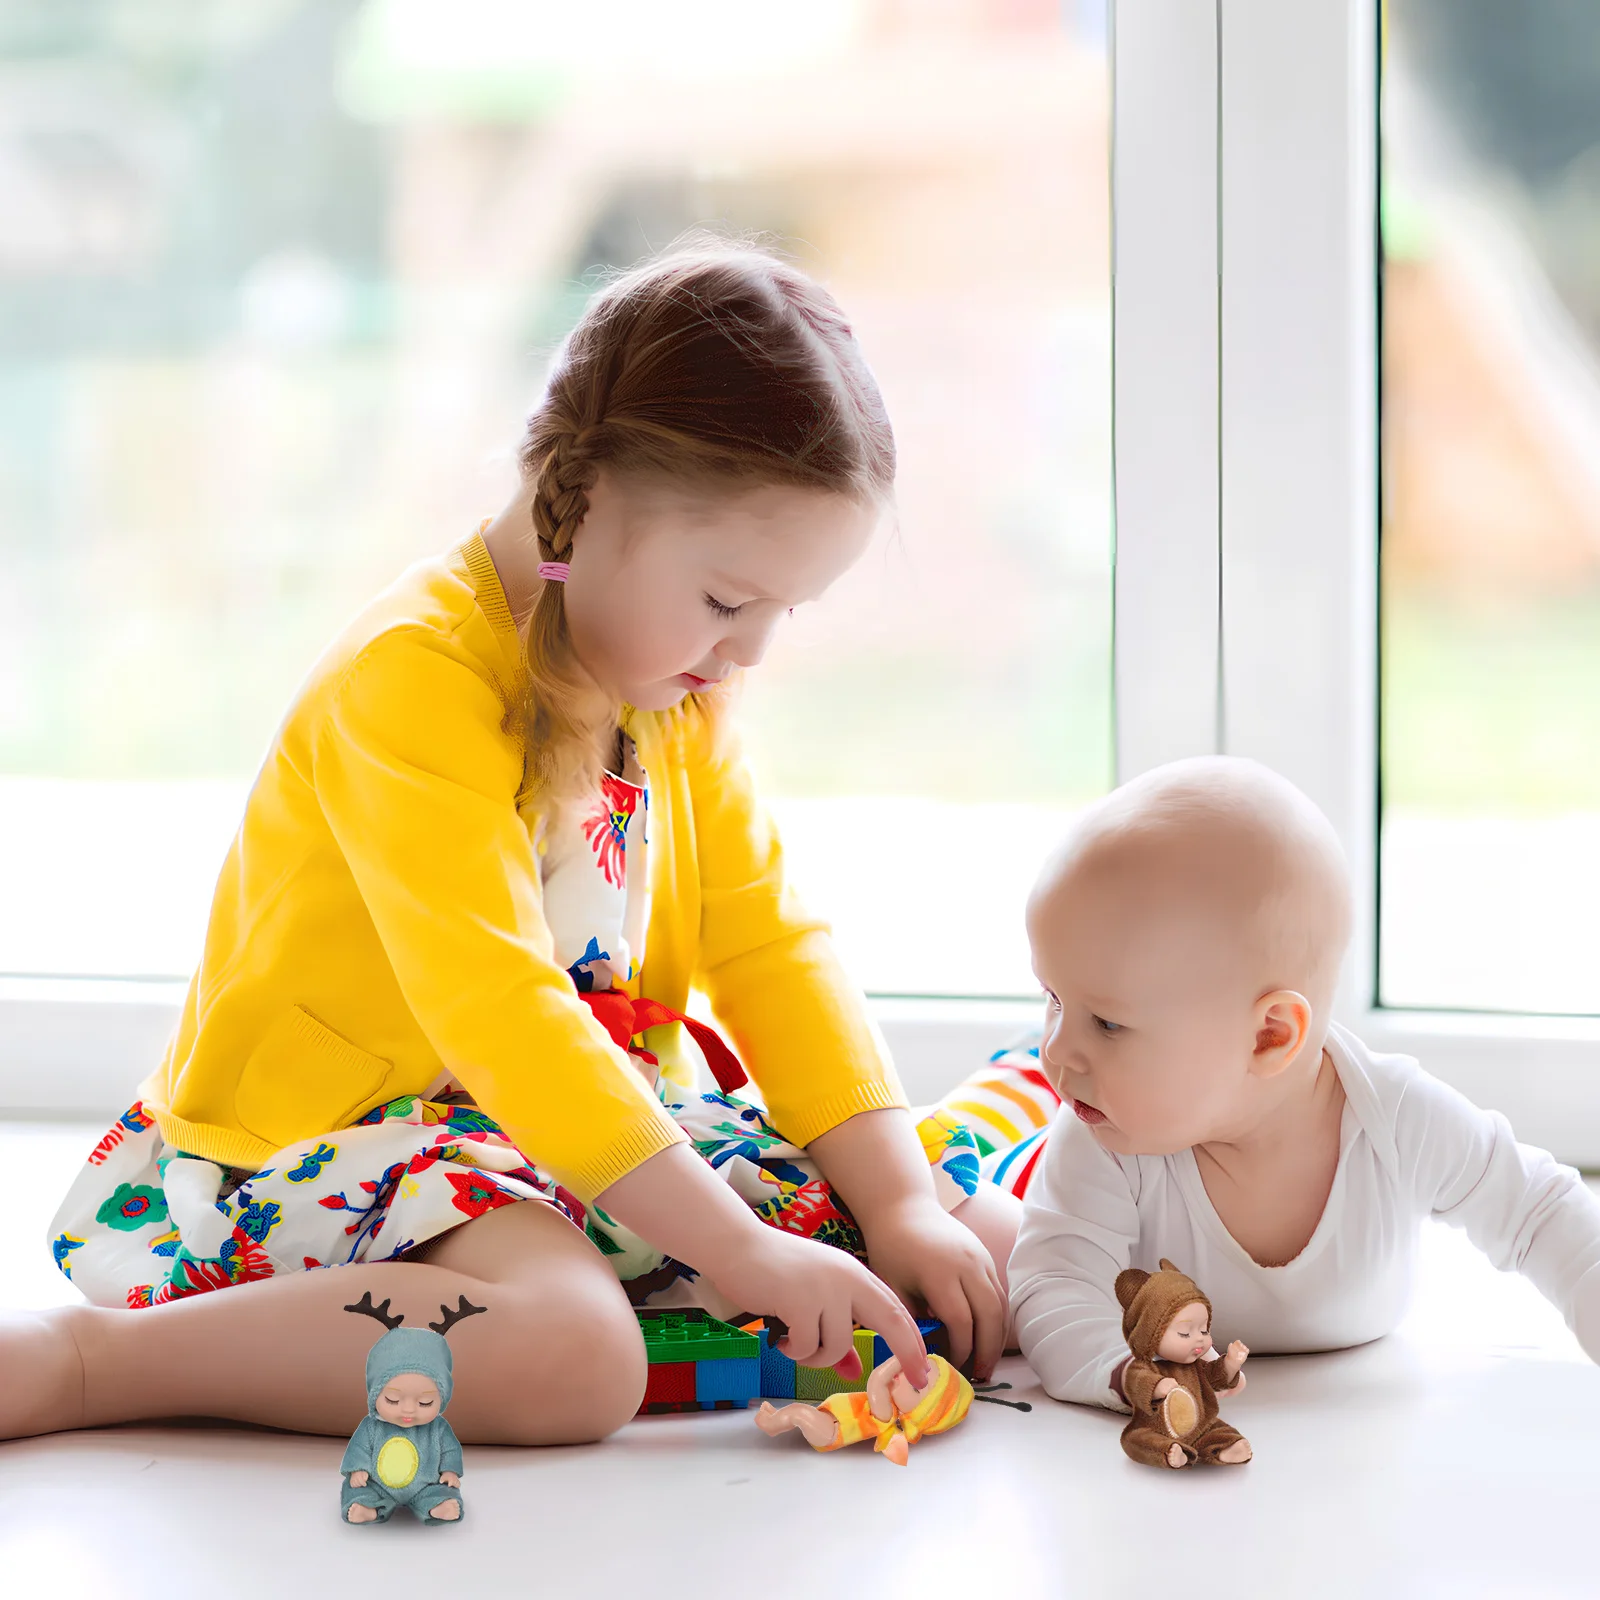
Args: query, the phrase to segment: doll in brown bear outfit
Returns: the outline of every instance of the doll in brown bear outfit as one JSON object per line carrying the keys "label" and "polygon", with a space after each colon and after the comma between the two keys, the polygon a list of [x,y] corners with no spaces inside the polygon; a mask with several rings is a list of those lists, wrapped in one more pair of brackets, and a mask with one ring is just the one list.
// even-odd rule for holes
{"label": "doll in brown bear outfit", "polygon": [[1210,1331],[1212,1306],[1193,1281],[1163,1258],[1155,1275],[1133,1267],[1118,1274],[1114,1289],[1123,1310],[1123,1331],[1133,1355],[1121,1373],[1121,1388],[1134,1414],[1120,1438],[1127,1456],[1143,1464],[1182,1469],[1196,1459],[1212,1464],[1242,1464],[1251,1460],[1251,1447],[1240,1433],[1220,1419],[1216,1394],[1241,1392],[1245,1382],[1241,1370],[1249,1352],[1244,1343],[1235,1340],[1220,1359],[1214,1358]]}

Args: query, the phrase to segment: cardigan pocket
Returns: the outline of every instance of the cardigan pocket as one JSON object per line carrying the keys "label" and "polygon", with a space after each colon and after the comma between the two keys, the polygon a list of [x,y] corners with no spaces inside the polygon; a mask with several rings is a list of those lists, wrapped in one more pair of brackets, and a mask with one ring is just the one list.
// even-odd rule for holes
{"label": "cardigan pocket", "polygon": [[240,1126],[277,1150],[311,1135],[341,1129],[373,1104],[381,1103],[380,1088],[393,1068],[391,1061],[359,1049],[325,1026],[302,1007],[295,1006],[278,1016],[247,1060],[236,1090],[236,1111]]}

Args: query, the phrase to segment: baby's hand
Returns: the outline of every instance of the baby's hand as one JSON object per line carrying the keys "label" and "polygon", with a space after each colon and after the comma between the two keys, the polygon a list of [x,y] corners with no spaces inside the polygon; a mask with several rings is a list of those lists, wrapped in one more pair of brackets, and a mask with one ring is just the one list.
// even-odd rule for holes
{"label": "baby's hand", "polygon": [[1236,1371],[1244,1364],[1250,1353],[1248,1348],[1242,1341],[1234,1340],[1227,1348],[1225,1359],[1227,1365],[1231,1370]]}
{"label": "baby's hand", "polygon": [[1162,1400],[1178,1386],[1175,1380],[1169,1376],[1160,1380],[1152,1392],[1152,1398],[1156,1401]]}
{"label": "baby's hand", "polygon": [[440,1482],[449,1486],[458,1488],[460,1485],[460,1479],[458,1475],[452,1471],[445,1471],[441,1473]]}
{"label": "baby's hand", "polygon": [[369,1480],[369,1474],[364,1470],[358,1470],[349,1474],[348,1480],[351,1487],[358,1488],[366,1486]]}

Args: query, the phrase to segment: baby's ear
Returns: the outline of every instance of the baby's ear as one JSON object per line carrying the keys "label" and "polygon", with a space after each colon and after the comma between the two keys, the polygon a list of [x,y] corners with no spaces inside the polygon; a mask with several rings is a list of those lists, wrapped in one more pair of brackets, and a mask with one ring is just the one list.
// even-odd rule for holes
{"label": "baby's ear", "polygon": [[1115,1281],[1115,1293],[1119,1302],[1125,1309],[1130,1306],[1137,1293],[1149,1279],[1150,1274],[1142,1269],[1131,1268],[1120,1271]]}

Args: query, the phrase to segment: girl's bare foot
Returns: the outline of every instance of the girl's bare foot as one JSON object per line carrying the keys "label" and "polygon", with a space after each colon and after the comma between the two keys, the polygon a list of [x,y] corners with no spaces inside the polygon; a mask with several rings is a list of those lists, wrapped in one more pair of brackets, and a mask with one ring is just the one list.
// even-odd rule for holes
{"label": "girl's bare foot", "polygon": [[45,1311],[0,1312],[0,1370],[6,1377],[0,1385],[0,1440],[28,1437],[83,1426],[84,1369],[73,1329],[74,1319],[87,1315],[85,1307],[68,1307]]}
{"label": "girl's bare foot", "polygon": [[460,1519],[461,1513],[461,1505],[458,1499],[449,1499],[432,1508],[429,1514],[432,1518],[451,1521]]}
{"label": "girl's bare foot", "polygon": [[1217,1457],[1218,1461],[1227,1464],[1244,1464],[1252,1459],[1252,1449],[1246,1440],[1240,1439],[1227,1446]]}
{"label": "girl's bare foot", "polygon": [[377,1520],[378,1513],[375,1508],[357,1502],[351,1504],[347,1512],[347,1520],[352,1523],[365,1523]]}
{"label": "girl's bare foot", "polygon": [[1182,1468],[1188,1464],[1188,1454],[1180,1444],[1174,1443],[1168,1450],[1166,1459],[1169,1466],[1173,1468]]}

